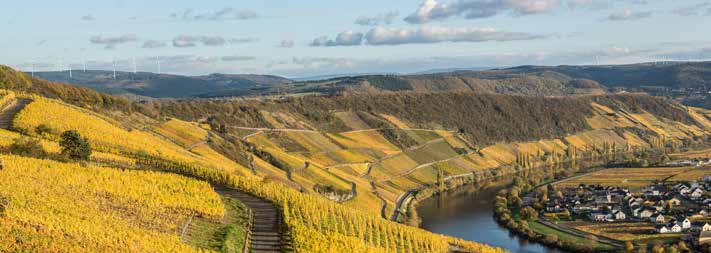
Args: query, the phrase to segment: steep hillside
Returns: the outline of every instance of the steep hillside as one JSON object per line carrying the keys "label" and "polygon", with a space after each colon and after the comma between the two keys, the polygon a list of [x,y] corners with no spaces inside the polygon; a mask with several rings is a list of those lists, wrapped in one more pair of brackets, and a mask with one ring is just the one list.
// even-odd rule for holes
{"label": "steep hillside", "polygon": [[[240,150],[247,159],[247,164],[240,164],[215,151],[214,147],[229,147],[232,136],[219,134],[208,125],[176,119],[151,118],[133,125],[144,124],[142,128],[125,128],[116,118],[54,99],[8,91],[2,100],[24,99],[31,102],[14,116],[12,131],[0,130],[0,150],[4,155],[0,156],[0,179],[13,182],[0,186],[0,220],[9,226],[0,227],[0,251],[108,251],[187,252],[192,251],[241,250],[240,242],[246,241],[244,229],[250,229],[245,223],[229,224],[246,216],[275,222],[275,235],[264,235],[264,221],[256,221],[250,232],[253,251],[263,237],[275,237],[287,230],[290,237],[271,241],[268,249],[292,249],[298,252],[333,252],[345,249],[354,252],[448,252],[452,249],[470,252],[504,252],[500,249],[430,233],[426,231],[382,219],[379,215],[361,211],[327,199],[318,193],[328,193],[333,186],[350,187],[348,181],[317,167],[305,166],[301,174],[292,174],[275,167],[251,152],[267,155],[254,145],[252,150]],[[60,153],[59,136],[64,130],[77,130],[95,150],[87,161],[74,162]],[[255,212],[254,216],[235,213],[234,201],[229,198],[247,195],[262,202],[249,209]],[[275,150],[274,155],[283,154],[287,164],[295,165],[300,160],[292,155]],[[270,213],[260,213],[267,206],[272,206]],[[235,206],[255,205],[247,202]],[[13,77],[28,78],[20,73]],[[216,186],[213,191],[206,182]],[[300,188],[301,184],[315,188]]]}
{"label": "steep hillside", "polygon": [[282,77],[267,75],[233,75],[215,74],[204,76],[186,76],[167,74],[158,74],[143,72],[136,73],[128,72],[116,72],[115,80],[112,71],[103,71],[89,70],[85,71],[74,70],[70,79],[68,71],[58,72],[36,72],[34,76],[49,80],[74,84],[113,94],[129,94],[155,98],[168,97],[187,97],[225,90],[242,90],[257,89],[290,83],[292,81]]}
{"label": "steep hillside", "polygon": [[361,210],[390,217],[408,190],[422,188],[434,183],[440,170],[448,177],[471,175],[473,170],[484,174],[503,169],[511,169],[521,154],[534,157],[537,164],[575,149],[587,156],[604,152],[628,152],[659,147],[660,141],[666,145],[696,145],[705,143],[711,130],[706,110],[684,107],[671,100],[635,94],[547,98],[497,95],[478,95],[470,93],[394,93],[374,95],[363,94],[327,97],[312,96],[274,100],[155,101],[147,104],[147,112],[168,115],[190,121],[200,121],[208,124],[233,145],[254,154],[252,165],[257,175],[267,176],[302,191],[318,194]]}

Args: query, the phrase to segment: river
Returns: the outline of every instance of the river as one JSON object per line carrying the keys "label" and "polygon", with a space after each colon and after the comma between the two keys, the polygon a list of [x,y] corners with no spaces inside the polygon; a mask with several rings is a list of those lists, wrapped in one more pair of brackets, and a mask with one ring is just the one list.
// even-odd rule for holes
{"label": "river", "polygon": [[493,217],[493,203],[496,192],[505,187],[504,184],[485,187],[478,187],[473,185],[465,186],[446,192],[439,196],[434,196],[419,203],[417,211],[422,221],[421,228],[434,232],[500,247],[516,253],[559,253],[564,252],[534,242],[530,242],[509,232],[506,228],[499,225]]}

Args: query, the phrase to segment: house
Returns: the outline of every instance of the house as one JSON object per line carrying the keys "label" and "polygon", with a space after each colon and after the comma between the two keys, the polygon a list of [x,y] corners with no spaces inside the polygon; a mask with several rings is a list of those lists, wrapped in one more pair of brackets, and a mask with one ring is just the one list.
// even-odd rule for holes
{"label": "house", "polygon": [[680,233],[682,230],[681,226],[680,226],[677,224],[670,224],[666,225],[659,225],[655,226],[655,228],[656,232],[661,234],[670,233]]}
{"label": "house", "polygon": [[663,215],[659,214],[657,215],[653,215],[649,217],[650,221],[654,223],[664,223],[665,221],[665,219]]}
{"label": "house", "polygon": [[677,206],[681,205],[681,200],[676,197],[673,197],[669,199],[668,202],[675,206]]}
{"label": "house", "polygon": [[693,230],[702,231],[711,231],[711,225],[705,222],[693,222],[692,224],[692,228]]}
{"label": "house", "polygon": [[667,226],[663,225],[659,225],[655,226],[655,228],[656,232],[661,234],[670,233],[670,232]]}
{"label": "house", "polygon": [[695,188],[689,193],[689,197],[693,199],[697,199],[703,196],[704,192],[705,191],[700,188]]}
{"label": "house", "polygon": [[623,212],[619,210],[614,210],[612,213],[612,218],[616,220],[625,220],[626,218],[626,214]]}
{"label": "house", "polygon": [[645,208],[640,208],[637,214],[638,217],[643,219],[645,218],[649,218],[654,215],[654,212],[652,210]]}
{"label": "house", "polygon": [[691,221],[687,218],[683,218],[685,219],[679,219],[680,221],[678,222],[684,231],[691,228]]}
{"label": "house", "polygon": [[606,215],[602,213],[592,213],[589,215],[590,219],[591,220],[597,222],[602,222],[607,220],[607,215]]}

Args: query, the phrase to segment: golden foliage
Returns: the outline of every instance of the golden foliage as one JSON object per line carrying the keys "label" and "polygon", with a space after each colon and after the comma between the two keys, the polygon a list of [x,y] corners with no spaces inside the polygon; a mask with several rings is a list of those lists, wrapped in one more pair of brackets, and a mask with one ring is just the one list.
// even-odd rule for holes
{"label": "golden foliage", "polygon": [[193,252],[197,250],[180,242],[176,232],[187,216],[196,215],[215,218],[224,216],[224,208],[219,197],[207,183],[175,175],[146,171],[125,171],[109,168],[89,166],[13,156],[0,156],[4,165],[0,173],[0,200],[4,200],[0,221],[0,252],[30,251],[39,252]]}

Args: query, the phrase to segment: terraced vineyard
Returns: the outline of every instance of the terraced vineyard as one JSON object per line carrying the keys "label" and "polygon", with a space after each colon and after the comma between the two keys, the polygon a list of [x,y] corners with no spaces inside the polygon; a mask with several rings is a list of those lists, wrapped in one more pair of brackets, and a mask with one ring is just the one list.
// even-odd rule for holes
{"label": "terraced vineyard", "polygon": [[[337,252],[346,250],[354,252],[503,252],[496,248],[435,234],[391,221],[403,217],[413,189],[429,188],[463,178],[497,175],[522,168],[556,165],[585,156],[603,156],[665,147],[700,146],[707,142],[711,129],[706,110],[683,107],[651,97],[626,97],[532,98],[480,96],[460,93],[444,95],[419,94],[383,95],[375,99],[356,97],[309,97],[297,99],[250,101],[162,101],[126,106],[107,97],[89,107],[79,95],[71,102],[22,93],[19,97],[33,102],[11,111],[12,131],[0,130],[0,145],[7,154],[20,140],[39,144],[44,160],[9,155],[1,156],[4,166],[0,176],[14,182],[0,186],[1,219],[8,220],[0,234],[13,234],[0,240],[1,250],[74,251],[83,247],[97,251],[112,251],[127,242],[131,251],[194,251],[246,247],[256,251]],[[61,161],[59,137],[66,130],[76,130],[95,149],[89,160],[78,163]],[[26,244],[13,245],[18,238],[30,238]],[[53,94],[61,99],[74,93]],[[36,197],[46,193],[50,202]],[[100,230],[106,225],[114,230]],[[28,165],[27,173],[19,169]]]}

